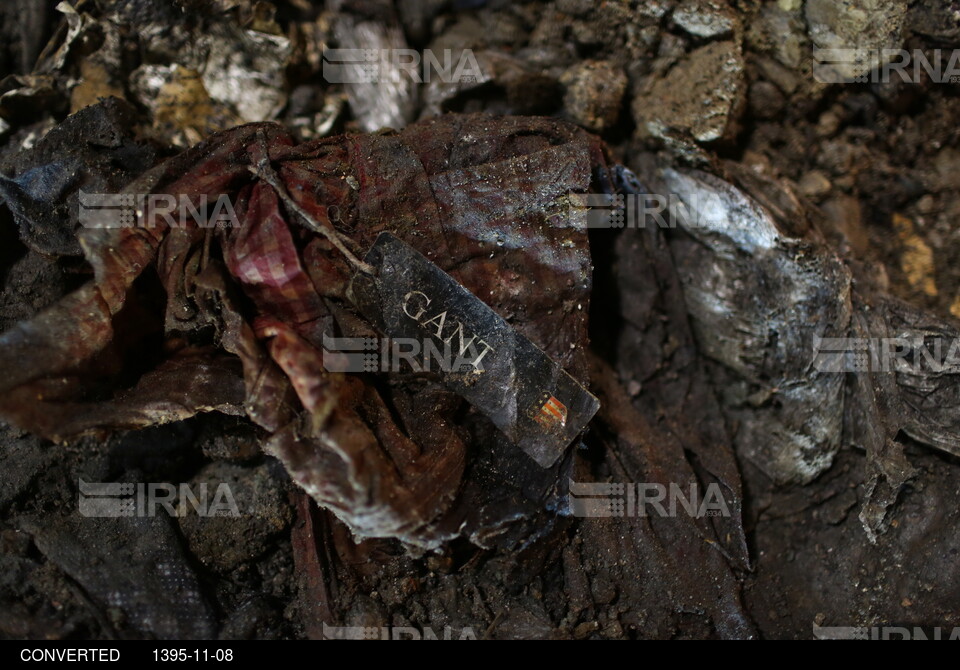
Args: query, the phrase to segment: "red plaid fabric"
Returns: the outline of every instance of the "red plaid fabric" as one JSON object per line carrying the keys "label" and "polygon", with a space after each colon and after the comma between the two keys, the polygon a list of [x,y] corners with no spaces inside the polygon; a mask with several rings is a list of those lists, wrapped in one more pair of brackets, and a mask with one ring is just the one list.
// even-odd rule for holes
{"label": "red plaid fabric", "polygon": [[279,210],[279,202],[276,192],[269,185],[259,182],[253,186],[247,209],[240,229],[229,237],[226,244],[225,257],[231,273],[239,279],[261,314],[273,316],[286,323],[296,326],[318,319],[322,312],[322,304],[310,279],[304,270],[290,230]]}

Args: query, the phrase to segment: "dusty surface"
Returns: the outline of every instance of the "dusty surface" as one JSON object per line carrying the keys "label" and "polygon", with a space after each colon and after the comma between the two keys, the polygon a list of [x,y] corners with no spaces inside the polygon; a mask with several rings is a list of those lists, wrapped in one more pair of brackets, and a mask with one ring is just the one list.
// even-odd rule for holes
{"label": "dusty surface", "polygon": [[[685,261],[696,267],[697,245],[678,231],[594,230],[590,239],[593,264],[591,382],[604,407],[580,447],[556,473],[578,481],[719,482],[735,510],[731,519],[578,519],[543,508],[542,535],[521,548],[481,549],[462,538],[426,555],[387,538],[356,543],[343,523],[311,502],[276,460],[262,453],[267,434],[243,418],[212,413],[165,426],[54,445],[8,426],[0,434],[0,636],[75,639],[126,637],[319,638],[327,626],[405,626],[494,638],[810,638],[815,626],[960,626],[960,465],[957,458],[897,435],[913,476],[892,491],[874,544],[861,518],[876,463],[848,426],[811,477],[772,477],[761,439],[743,440],[742,422],[783,410],[775,393],[763,397],[706,348],[684,309]],[[550,115],[574,121],[605,139],[614,157],[645,179],[654,163],[721,171],[721,159],[775,184],[802,203],[804,216],[786,217],[800,229],[810,220],[854,277],[854,289],[889,292],[949,322],[960,315],[960,109],[955,82],[821,84],[811,73],[811,47],[838,46],[859,35],[865,46],[952,50],[960,37],[955,3],[920,0],[903,12],[901,3],[686,0],[646,2],[409,2],[395,12],[351,6],[338,10],[278,1],[275,14],[250,2],[85,2],[75,32],[49,2],[3,4],[0,62],[0,172],[8,179],[56,163],[32,181],[51,207],[33,213],[44,225],[22,232],[15,198],[0,208],[0,329],[7,330],[85,283],[91,276],[75,242],[76,174],[90,190],[118,188],[155,162],[241,121],[279,120],[300,140],[377,125],[385,113],[397,126],[444,111]],[[362,23],[376,24],[364,45],[473,49],[485,76],[473,82],[423,84],[412,102],[408,87],[359,89],[323,83],[322,46],[346,42]],[[76,512],[78,481],[231,483],[248,515],[232,518],[81,519]],[[136,289],[148,308],[164,304],[158,286],[143,281]],[[124,99],[86,107],[107,95]]]}

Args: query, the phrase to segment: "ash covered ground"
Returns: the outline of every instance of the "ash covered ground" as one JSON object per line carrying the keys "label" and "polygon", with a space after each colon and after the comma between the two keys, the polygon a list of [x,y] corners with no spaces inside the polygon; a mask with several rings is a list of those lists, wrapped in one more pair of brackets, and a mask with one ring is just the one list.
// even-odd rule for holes
{"label": "ash covered ground", "polygon": [[[0,336],[2,343],[0,462],[0,636],[18,639],[320,639],[358,626],[494,639],[797,638],[844,635],[862,627],[959,627],[960,360],[877,374],[823,371],[814,365],[816,338],[957,340],[960,314],[960,104],[960,66],[950,59],[960,45],[960,5],[946,1],[705,0],[513,2],[450,0],[328,2],[223,0],[19,0],[0,5]],[[169,234],[156,242],[161,254],[124,283],[103,348],[84,347],[83,319],[35,320],[94,283],[104,295],[112,240],[84,237],[79,192],[118,193],[136,183],[148,192],[219,169],[235,176],[219,187],[249,204],[259,143],[230,129],[275,121],[269,154],[287,183],[316,183],[318,205],[360,257],[382,230],[399,231],[593,391],[602,406],[586,432],[551,469],[535,465],[462,400],[422,375],[339,377],[315,392],[291,385],[263,405],[288,422],[253,416],[249,365],[310,379],[307,353],[285,368],[277,336],[243,336],[274,302],[220,281],[244,279],[227,239]],[[212,491],[227,483],[240,515],[204,516],[177,493],[178,514],[89,517],[79,511],[80,482],[165,483]],[[724,513],[587,517],[573,513],[571,481],[720,490]],[[293,212],[260,200],[263,211],[284,213],[325,326],[356,337],[372,333],[348,303],[343,255],[298,227]],[[554,228],[573,191],[617,194],[644,207],[643,225],[571,231]],[[343,81],[331,70],[330,48],[372,50],[378,81]],[[686,217],[673,227],[672,209],[657,209],[656,196],[683,204]],[[419,83],[402,70],[410,53],[420,58]],[[428,52],[449,65],[446,77],[426,69]],[[856,48],[868,66],[833,52]],[[298,329],[307,344],[319,330]]]}

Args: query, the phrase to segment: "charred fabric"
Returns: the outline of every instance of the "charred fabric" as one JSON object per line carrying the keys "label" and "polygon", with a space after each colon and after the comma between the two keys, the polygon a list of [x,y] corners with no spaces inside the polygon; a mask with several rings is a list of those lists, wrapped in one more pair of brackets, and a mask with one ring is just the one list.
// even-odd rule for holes
{"label": "charred fabric", "polygon": [[[570,483],[602,476],[626,480],[718,485],[731,514],[645,528],[667,565],[693,552],[702,571],[682,587],[728,636],[753,634],[738,598],[734,572],[750,565],[741,516],[743,496],[733,447],[777,483],[806,483],[827,470],[850,435],[867,454],[866,495],[859,517],[870,539],[883,532],[901,486],[915,475],[896,437],[902,432],[934,449],[960,456],[956,365],[901,375],[860,375],[856,381],[814,365],[809,354],[823,338],[899,338],[920,348],[929,338],[957,338],[956,326],[889,297],[866,267],[839,257],[816,224],[777,185],[724,162],[710,172],[648,162],[631,171],[615,164],[601,140],[572,124],[551,118],[450,114],[412,124],[402,131],[334,136],[299,144],[276,123],[247,124],[225,131],[133,178],[118,194],[128,197],[129,225],[81,224],[72,213],[52,220],[48,211],[76,212],[86,196],[76,175],[91,167],[49,160],[46,148],[85,123],[115,124],[123,109],[107,101],[76,114],[22,156],[17,173],[0,181],[0,194],[16,218],[24,244],[49,255],[82,259],[92,276],[49,307],[0,334],[0,411],[6,421],[55,442],[179,421],[210,411],[245,418],[260,430],[263,452],[278,459],[294,482],[359,538],[392,538],[416,556],[464,538],[477,547],[519,551],[570,524]],[[590,221],[597,220],[581,195],[635,196],[674,193],[691,214],[677,230],[646,224],[602,252],[619,284],[636,298],[620,306],[626,338],[600,337],[592,354],[588,321],[594,292]],[[450,369],[379,368],[379,353],[368,368],[352,372],[333,342],[375,343],[383,338],[433,340],[471,354]],[[213,225],[201,225],[143,194],[229,205]],[[627,360],[647,360],[653,369],[642,394],[653,401],[641,411],[619,381]],[[705,369],[708,359],[737,392],[714,396]],[[119,138],[103,152],[131,151]],[[720,417],[740,427],[730,440]]]}

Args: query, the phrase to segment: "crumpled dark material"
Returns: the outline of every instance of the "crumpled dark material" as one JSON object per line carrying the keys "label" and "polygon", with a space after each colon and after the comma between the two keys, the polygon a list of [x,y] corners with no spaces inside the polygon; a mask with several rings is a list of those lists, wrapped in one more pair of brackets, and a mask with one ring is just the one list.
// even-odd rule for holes
{"label": "crumpled dark material", "polygon": [[210,639],[216,635],[217,625],[213,609],[207,599],[192,568],[184,558],[172,520],[163,514],[148,516],[125,516],[109,518],[83,518],[68,516],[53,524],[36,519],[29,520],[24,524],[40,551],[79,584],[103,610],[113,612],[135,631],[160,639]]}
{"label": "crumpled dark material", "polygon": [[125,184],[156,160],[156,152],[151,147],[137,143],[134,138],[135,112],[128,104],[115,98],[109,98],[99,105],[91,106],[68,118],[42,138],[34,147],[16,155],[16,162],[9,166],[0,162],[0,198],[14,214],[23,243],[33,250],[52,256],[81,256],[78,240],[78,192],[118,192]]}
{"label": "crumpled dark material", "polygon": [[[891,297],[875,280],[862,262],[839,256],[816,219],[808,217],[801,201],[777,183],[760,178],[737,164],[725,163],[725,180],[703,172],[648,165],[642,172],[657,193],[676,193],[688,208],[686,218],[678,218],[682,231],[671,238],[671,251],[684,282],[684,296],[700,351],[725,366],[730,376],[715,379],[716,388],[725,388],[724,411],[730,424],[738,427],[735,442],[740,453],[778,483],[808,483],[831,467],[838,450],[845,444],[866,450],[865,496],[859,517],[871,542],[889,526],[891,511],[904,485],[917,474],[905,456],[901,434],[953,456],[960,454],[960,428],[957,411],[960,394],[956,348],[960,335],[957,325]],[[895,340],[906,347],[902,369],[834,369],[817,365],[819,339],[856,338],[862,343]],[[926,361],[934,351],[938,364]]]}
{"label": "crumpled dark material", "polygon": [[[252,124],[221,133],[140,176],[122,191],[232,198],[239,226],[212,230],[189,224],[172,228],[149,210],[141,227],[82,229],[78,240],[95,279],[45,311],[0,335],[0,363],[7,372],[0,386],[0,414],[26,429],[61,442],[88,432],[179,420],[203,410],[245,414],[273,435],[263,448],[280,459],[296,482],[360,536],[394,537],[412,546],[432,548],[461,535],[482,546],[520,546],[547,532],[554,522],[558,482],[571,460],[563,459],[550,469],[540,468],[462,400],[429,378],[417,375],[357,376],[325,371],[320,350],[323,333],[349,337],[375,334],[343,298],[352,269],[327,240],[294,222],[275,190],[250,172],[264,153],[293,199],[319,224],[335,226],[360,257],[382,231],[390,231],[429,257],[584,383],[591,263],[586,230],[566,226],[567,194],[588,192],[610,182],[602,143],[575,126],[551,119],[451,115],[413,125],[402,132],[332,137],[298,146],[278,125]],[[163,318],[143,319],[144,297],[162,287]],[[141,376],[130,380],[130,360],[139,361]],[[160,352],[149,345],[166,341]]]}

